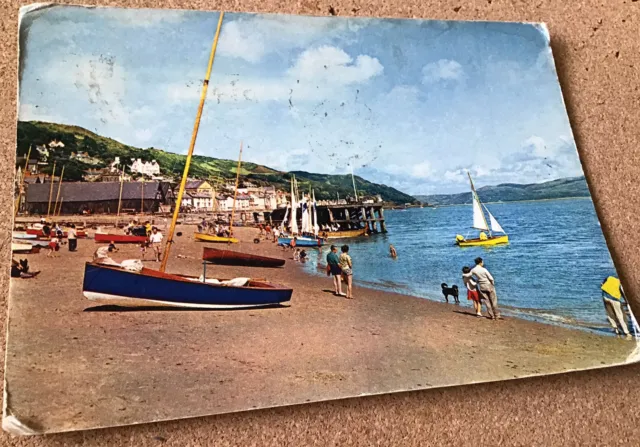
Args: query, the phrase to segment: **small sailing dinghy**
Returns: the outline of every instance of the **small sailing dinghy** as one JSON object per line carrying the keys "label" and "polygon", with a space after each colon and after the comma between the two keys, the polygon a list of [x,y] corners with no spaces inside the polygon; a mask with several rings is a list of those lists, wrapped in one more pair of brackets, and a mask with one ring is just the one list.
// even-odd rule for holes
{"label": "small sailing dinghy", "polygon": [[[475,189],[473,182],[468,172],[471,188],[473,208],[473,223],[472,228],[482,231],[478,238],[467,239],[461,235],[456,235],[456,245],[461,247],[484,246],[492,246],[505,244],[509,244],[508,236],[495,218],[481,202]],[[489,216],[490,228],[486,219],[483,209],[484,208]],[[500,235],[494,235],[494,232],[503,233]],[[484,232],[489,231],[489,236]]]}
{"label": "small sailing dinghy", "polygon": [[195,240],[204,242],[219,243],[238,243],[239,241],[237,238],[231,237],[212,235],[214,234],[199,233],[195,232],[194,235]]}
{"label": "small sailing dinghy", "polygon": [[83,294],[89,300],[130,307],[145,306],[163,306],[210,309],[251,307],[282,304],[290,301],[293,289],[250,278],[218,279],[191,276],[166,273],[153,269],[143,268],[139,271],[130,270],[121,266],[87,262],[84,271]]}
{"label": "small sailing dinghy", "polygon": [[214,264],[236,266],[261,267],[280,267],[285,264],[285,260],[234,251],[232,250],[223,250],[207,247],[203,249],[203,260]]}
{"label": "small sailing dinghy", "polygon": [[[206,277],[206,262],[203,262],[203,274],[199,277],[168,273],[165,272],[181,207],[175,205],[171,224],[168,231],[162,262],[159,270],[150,269],[140,265],[141,261],[124,261],[119,264],[99,252],[97,261],[85,263],[83,286],[83,295],[90,300],[103,300],[109,303],[130,306],[165,305],[190,308],[231,308],[280,304],[290,301],[293,289],[270,283],[265,280],[248,278],[216,279]],[[180,205],[184,194],[186,183],[208,87],[213,61],[224,15],[221,11],[210,55],[207,70],[202,86],[202,93],[182,178],[175,203]]]}

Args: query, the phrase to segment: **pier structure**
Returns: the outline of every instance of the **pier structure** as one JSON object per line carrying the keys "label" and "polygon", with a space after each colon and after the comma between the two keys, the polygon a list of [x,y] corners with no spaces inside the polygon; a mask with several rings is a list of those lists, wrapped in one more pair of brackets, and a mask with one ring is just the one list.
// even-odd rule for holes
{"label": "pier structure", "polygon": [[[345,204],[317,205],[317,212],[318,224],[322,230],[328,228],[339,227],[339,231],[366,229],[366,233],[386,233],[387,229],[382,204],[356,203],[349,203]],[[269,221],[272,225],[279,226],[283,224],[287,227],[290,214],[286,208],[280,208],[265,214],[265,220]],[[297,216],[298,225],[300,228],[302,219],[300,209],[298,207]],[[287,221],[283,220],[287,214]]]}

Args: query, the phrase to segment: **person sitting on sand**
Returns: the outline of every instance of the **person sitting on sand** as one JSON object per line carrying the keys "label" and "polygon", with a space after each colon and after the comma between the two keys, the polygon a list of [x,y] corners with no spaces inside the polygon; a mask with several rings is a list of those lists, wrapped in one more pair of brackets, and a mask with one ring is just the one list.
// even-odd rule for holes
{"label": "person sitting on sand", "polygon": [[334,288],[334,295],[339,296],[346,296],[342,291],[342,283],[341,279],[342,271],[340,267],[340,261],[339,257],[337,253],[337,247],[331,244],[330,251],[326,257],[328,269],[327,274],[333,276]]}
{"label": "person sitting on sand", "polygon": [[476,265],[471,271],[475,281],[476,281],[481,300],[484,300],[490,318],[494,320],[499,320],[503,319],[497,306],[497,296],[495,288],[495,282],[493,277],[490,273],[484,266],[483,259],[479,257],[474,260]]}
{"label": "person sitting on sand", "polygon": [[278,237],[279,239],[280,233],[280,232],[278,228],[277,227],[273,229],[273,242],[277,242]]}
{"label": "person sitting on sand", "polygon": [[482,307],[476,281],[474,279],[471,270],[468,266],[463,266],[462,271],[463,275],[462,276],[463,281],[467,289],[467,299],[472,301],[474,309],[477,317],[482,317],[481,311]]}
{"label": "person sitting on sand", "polygon": [[299,261],[300,259],[300,250],[297,248],[295,248],[293,254],[293,260],[295,261]]}
{"label": "person sitting on sand", "polygon": [[29,272],[28,260],[24,259],[19,262],[12,258],[11,269],[11,274],[10,272],[12,278],[21,278],[26,279],[36,277],[40,273],[39,271],[33,272]]}
{"label": "person sitting on sand", "polygon": [[349,245],[343,245],[341,248],[341,254],[339,258],[339,263],[342,273],[343,278],[347,284],[347,288],[346,299],[353,299],[352,290],[353,271],[352,270],[352,260],[348,253],[349,249]]}
{"label": "person sitting on sand", "polygon": [[395,259],[396,257],[397,259],[397,253],[395,248],[391,243],[389,249],[391,257]]}

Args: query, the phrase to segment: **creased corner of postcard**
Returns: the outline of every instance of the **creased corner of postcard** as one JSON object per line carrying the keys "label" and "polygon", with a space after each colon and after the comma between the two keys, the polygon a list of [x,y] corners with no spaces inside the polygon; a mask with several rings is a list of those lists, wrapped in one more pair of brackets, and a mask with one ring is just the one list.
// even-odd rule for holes
{"label": "creased corner of postcard", "polygon": [[4,389],[2,429],[7,432],[15,435],[24,436],[36,435],[38,432],[19,420],[19,418],[12,414],[9,405],[9,397],[7,389],[7,384],[5,379]]}

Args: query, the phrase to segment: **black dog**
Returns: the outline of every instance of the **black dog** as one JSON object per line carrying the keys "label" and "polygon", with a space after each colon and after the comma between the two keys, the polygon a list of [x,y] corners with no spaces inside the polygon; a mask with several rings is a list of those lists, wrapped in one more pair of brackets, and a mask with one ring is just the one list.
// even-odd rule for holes
{"label": "black dog", "polygon": [[447,283],[443,283],[441,284],[442,292],[443,294],[447,303],[449,302],[448,300],[448,296],[450,295],[454,298],[455,304],[459,304],[459,300],[458,295],[459,297],[458,286],[456,285],[451,286],[453,287],[448,287]]}

